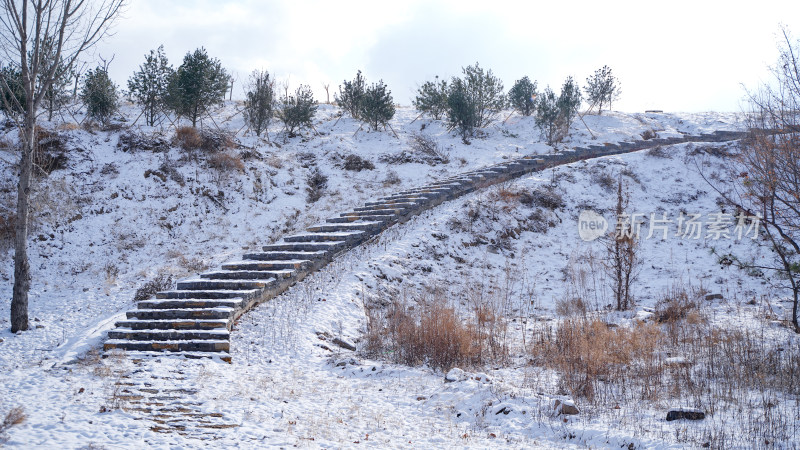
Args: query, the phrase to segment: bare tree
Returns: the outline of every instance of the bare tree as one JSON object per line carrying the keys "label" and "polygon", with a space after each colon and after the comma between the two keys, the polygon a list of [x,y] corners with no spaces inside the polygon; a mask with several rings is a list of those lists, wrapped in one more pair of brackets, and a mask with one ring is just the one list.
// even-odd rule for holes
{"label": "bare tree", "polygon": [[330,98],[329,93],[330,83],[323,83],[323,86],[326,92],[326,104],[330,104]]}
{"label": "bare tree", "polygon": [[622,179],[620,174],[617,193],[617,202],[615,210],[617,219],[615,231],[611,233],[610,239],[605,243],[606,249],[606,256],[604,264],[611,278],[612,288],[616,303],[616,309],[621,311],[630,309],[633,305],[632,287],[638,276],[640,261],[638,255],[638,249],[639,243],[635,225],[625,211],[629,204],[630,194],[623,190]]}
{"label": "bare tree", "polygon": [[[11,94],[11,99],[23,112],[19,118],[14,118],[20,131],[21,149],[15,231],[14,282],[11,306],[11,332],[28,329],[28,293],[30,285],[30,269],[27,252],[29,213],[29,199],[37,117],[37,112],[48,90],[56,79],[65,75],[61,70],[68,71],[74,67],[79,55],[97,43],[106,35],[124,4],[123,0],[0,0],[0,40],[2,51],[7,59],[19,64],[26,105],[14,97],[6,78],[0,78],[0,88]],[[55,61],[63,61],[63,65],[56,64],[48,65],[44,64],[46,50],[43,43],[52,41]]]}
{"label": "bare tree", "polygon": [[793,43],[787,30],[783,29],[783,41],[778,64],[772,68],[773,82],[762,86],[756,91],[748,93],[750,110],[746,116],[748,136],[740,142],[738,155],[727,162],[727,179],[732,181],[724,186],[702,173],[712,187],[737,209],[737,230],[761,230],[760,241],[772,249],[773,263],[741,260],[733,255],[725,255],[740,268],[775,272],[780,284],[791,291],[793,302],[791,320],[794,330],[799,334],[798,313],[800,291],[800,41]]}

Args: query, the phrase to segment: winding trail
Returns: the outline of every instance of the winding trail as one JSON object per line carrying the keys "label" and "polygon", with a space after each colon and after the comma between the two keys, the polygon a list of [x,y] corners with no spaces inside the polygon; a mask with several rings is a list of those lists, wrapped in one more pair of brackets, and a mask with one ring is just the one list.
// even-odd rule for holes
{"label": "winding trail", "polygon": [[197,391],[194,381],[186,378],[178,366],[159,364],[165,354],[191,358],[211,357],[231,362],[230,333],[235,320],[257,305],[279,295],[311,273],[323,267],[345,252],[367,241],[388,228],[445,202],[475,191],[551,167],[588,159],[689,142],[724,142],[743,139],[745,132],[717,131],[710,134],[575,148],[556,154],[525,157],[467,172],[416,188],[403,191],[373,201],[308,228],[306,232],[284,237],[282,242],[264,246],[261,252],[244,254],[241,259],[223,264],[220,269],[202,273],[193,278],[178,282],[175,289],[158,293],[156,299],[140,301],[110,332],[104,346],[105,352],[121,352],[132,360],[135,368],[118,381],[116,395],[123,408],[152,423],[151,431],[176,432],[194,437],[213,438],[215,429],[238,426],[220,413],[209,411],[192,399]]}

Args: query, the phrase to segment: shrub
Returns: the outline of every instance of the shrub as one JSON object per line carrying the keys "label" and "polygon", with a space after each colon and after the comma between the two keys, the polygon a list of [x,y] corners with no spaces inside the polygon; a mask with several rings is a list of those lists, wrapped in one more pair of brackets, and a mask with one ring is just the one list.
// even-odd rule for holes
{"label": "shrub", "polygon": [[239,157],[223,152],[211,154],[208,159],[209,166],[220,172],[243,171],[245,167],[242,161]]}
{"label": "shrub", "polygon": [[543,333],[533,345],[535,361],[556,369],[560,375],[560,386],[577,398],[585,398],[592,402],[601,382],[615,380],[622,382],[628,378],[630,372],[647,369],[657,370],[658,361],[655,353],[661,334],[659,328],[652,324],[638,324],[633,328],[621,327],[611,328],[601,321],[580,318],[564,320],[553,333]]}
{"label": "shrub", "polygon": [[342,109],[350,114],[352,118],[359,119],[360,117],[362,99],[366,91],[366,82],[359,69],[356,78],[352,81],[344,81],[340,88],[339,96],[335,95],[335,98],[338,104]]}
{"label": "shrub", "polygon": [[320,199],[327,187],[328,177],[326,176],[316,168],[313,168],[306,179],[307,185],[307,199],[309,203],[313,203]]}
{"label": "shrub", "polygon": [[367,306],[367,328],[365,352],[371,356],[386,356],[395,362],[410,365],[426,365],[446,371],[455,366],[466,367],[478,366],[505,358],[507,350],[500,337],[505,321],[486,304],[475,305],[473,320],[466,320],[457,313],[440,290],[435,290],[429,296],[425,296],[413,306],[397,300],[391,302],[385,311],[376,306]]}
{"label": "shrub", "polygon": [[200,133],[195,127],[183,126],[176,129],[174,141],[181,149],[188,151],[196,150],[202,147],[203,142]]}
{"label": "shrub", "polygon": [[392,95],[381,79],[378,83],[373,84],[367,88],[362,97],[359,108],[359,118],[363,121],[370,125],[373,130],[377,131],[379,125],[383,125],[384,129],[388,121],[392,119],[395,113]]}
{"label": "shrub", "polygon": [[516,81],[508,93],[508,99],[511,106],[525,116],[530,116],[534,111],[537,94],[537,82],[535,81],[531,82],[527,76],[525,76],[521,79]]}
{"label": "shrub", "polygon": [[134,296],[134,301],[148,300],[154,297],[157,292],[165,291],[171,289],[173,285],[173,278],[171,274],[163,273],[159,273],[155,278],[147,282],[137,290]]}
{"label": "shrub", "polygon": [[649,130],[645,130],[641,135],[642,139],[646,141],[652,139],[657,138],[657,133],[653,130],[651,129],[647,129]]}
{"label": "shrub", "polygon": [[178,115],[188,117],[192,123],[192,127],[196,126],[197,119],[211,107],[224,101],[231,79],[218,59],[209,57],[203,47],[192,53],[187,53],[184,57],[183,62],[170,77],[168,86],[167,105]]}
{"label": "shrub", "polygon": [[616,79],[612,74],[610,68],[604,65],[601,69],[596,70],[593,76],[587,78],[586,82],[587,86],[584,88],[587,95],[587,99],[591,105],[598,105],[598,114],[602,113],[603,106],[606,105],[610,108],[612,101],[618,99],[621,92]]}
{"label": "shrub", "polygon": [[164,136],[160,134],[148,134],[131,130],[127,130],[120,134],[118,140],[117,147],[125,152],[146,151],[150,151],[155,153],[162,152],[166,152],[170,149],[170,144]]}
{"label": "shrub", "polygon": [[266,131],[274,112],[275,95],[274,82],[267,71],[263,70],[262,71],[256,70],[251,75],[244,105],[244,117],[247,124],[259,137],[263,131]]}
{"label": "shrub", "polygon": [[477,62],[474,66],[468,66],[462,69],[464,78],[453,78],[448,94],[448,122],[451,127],[458,129],[464,141],[473,136],[475,129],[487,126],[495,119],[497,114],[505,105],[505,99],[502,82],[492,74],[492,70],[484,71]]}
{"label": "shrub", "polygon": [[142,107],[145,122],[150,126],[154,126],[156,119],[166,104],[169,81],[175,70],[169,64],[164,52],[164,48],[162,44],[157,50],[151,50],[145,61],[128,81],[128,89],[132,98]]}
{"label": "shrub", "polygon": [[96,69],[88,71],[85,77],[84,84],[81,95],[81,99],[87,109],[87,116],[105,125],[118,108],[118,102],[117,87],[111,80],[108,75],[107,69],[102,67],[97,67]]}
{"label": "shrub", "polygon": [[279,119],[283,122],[289,137],[296,136],[295,132],[303,128],[312,126],[312,121],[316,112],[317,107],[314,101],[313,94],[309,86],[305,85],[301,85],[296,91],[295,95],[284,97],[277,115]]}
{"label": "shrub", "polygon": [[435,81],[426,81],[418,90],[417,95],[412,102],[413,106],[420,112],[428,115],[435,120],[441,120],[448,108],[448,88],[446,80],[439,80],[437,75]]}
{"label": "shrub", "polygon": [[183,150],[190,151],[202,150],[208,153],[214,153],[233,148],[235,144],[229,132],[219,130],[205,129],[199,130],[189,126],[185,126],[176,128],[175,136],[173,142]]}
{"label": "shrub", "polygon": [[374,165],[371,161],[364,159],[359,156],[354,154],[351,154],[346,157],[342,166],[344,170],[354,171],[371,170],[376,169]]}
{"label": "shrub", "polygon": [[431,165],[442,164],[449,164],[449,156],[443,152],[439,144],[434,138],[429,135],[418,133],[412,133],[409,141],[409,145],[415,153],[422,155],[425,162]]}

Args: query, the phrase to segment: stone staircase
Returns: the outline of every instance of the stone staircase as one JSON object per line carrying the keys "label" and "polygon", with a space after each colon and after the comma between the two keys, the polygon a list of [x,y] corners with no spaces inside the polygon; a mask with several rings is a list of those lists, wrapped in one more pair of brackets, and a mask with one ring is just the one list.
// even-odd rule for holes
{"label": "stone staircase", "polygon": [[389,227],[442,203],[473,191],[556,165],[597,157],[634,151],[657,146],[689,142],[717,142],[740,139],[744,133],[730,132],[717,132],[709,135],[693,136],[578,148],[564,153],[522,158],[468,172],[426,185],[381,198],[309,228],[303,233],[284,237],[283,242],[264,246],[261,252],[244,254],[241,260],[224,263],[220,269],[203,273],[194,278],[178,282],[175,290],[157,293],[156,299],[140,301],[134,310],[127,312],[127,319],[117,323],[104,345],[104,350],[122,349],[136,356],[158,356],[166,352],[177,353],[189,358],[217,357],[230,362],[230,331],[233,323],[240,315],[262,302],[275,297],[306,276],[329,263],[336,255],[357,246]]}

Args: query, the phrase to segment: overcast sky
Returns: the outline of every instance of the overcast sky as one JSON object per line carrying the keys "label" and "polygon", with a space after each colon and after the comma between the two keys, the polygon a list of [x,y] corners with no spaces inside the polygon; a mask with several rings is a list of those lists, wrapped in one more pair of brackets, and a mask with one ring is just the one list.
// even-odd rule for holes
{"label": "overcast sky", "polygon": [[300,84],[310,84],[317,98],[325,101],[324,83],[330,83],[331,97],[344,79],[352,79],[360,68],[369,82],[384,79],[398,104],[409,105],[419,84],[437,75],[448,78],[460,74],[462,67],[478,62],[503,80],[506,90],[523,75],[538,81],[540,91],[549,84],[557,94],[566,76],[573,76],[582,86],[593,71],[607,64],[622,84],[622,97],[613,109],[632,112],[655,108],[670,111],[740,111],[744,85],[751,87],[769,78],[767,66],[775,62],[781,23],[800,38],[800,1],[641,1],[626,2],[602,1],[411,1],[391,3],[375,1],[131,0],[113,35],[95,49],[95,54],[107,59],[115,55],[110,72],[121,88],[142,62],[145,54],[163,44],[171,63],[177,67],[186,53],[202,46],[237,78],[234,97],[242,97],[240,87],[254,69],[264,68],[279,79],[288,79],[294,89]]}

